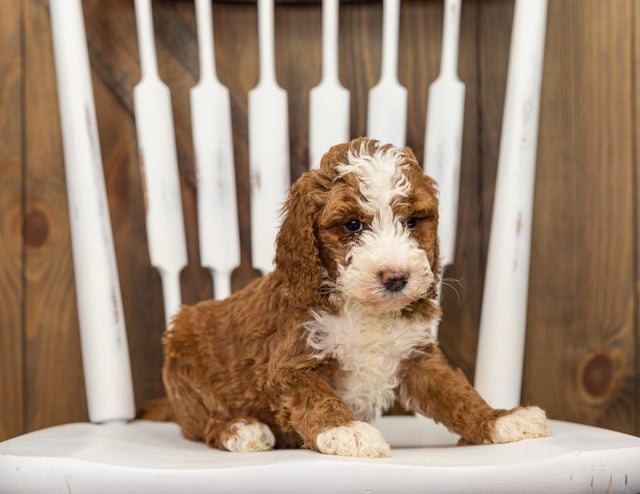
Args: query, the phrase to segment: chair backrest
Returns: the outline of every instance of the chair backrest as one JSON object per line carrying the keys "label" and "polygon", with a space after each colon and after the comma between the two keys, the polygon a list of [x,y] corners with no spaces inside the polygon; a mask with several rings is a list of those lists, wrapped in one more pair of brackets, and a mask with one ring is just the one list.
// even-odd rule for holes
{"label": "chair backrest", "polygon": [[[91,421],[127,420],[133,416],[134,402],[123,312],[105,191],[85,35],[80,0],[50,0],[63,136],[85,377]],[[534,174],[547,0],[516,0],[496,194],[488,261],[477,369],[477,385],[492,405],[510,407],[519,403],[526,308]],[[235,137],[248,135],[253,266],[263,272],[270,269],[279,210],[289,179],[315,163],[317,153],[307,157],[307,143],[331,142],[336,131],[312,110],[310,139],[289,121],[292,114],[305,113],[306,101],[290,100],[277,82],[274,37],[273,0],[258,0],[260,71],[258,83],[248,95],[248,125],[233,129]],[[180,273],[188,261],[170,91],[159,78],[150,0],[135,0],[142,76],[133,93],[150,259],[161,275],[166,319],[174,313],[181,301]],[[357,74],[379,82],[369,93],[362,84],[351,92],[351,135],[365,133],[402,146],[407,142],[422,156],[452,156],[450,169],[440,170],[429,162],[442,185],[442,193],[457,197],[462,129],[444,137],[428,130],[447,127],[461,92],[433,92],[441,110],[430,117],[426,133],[431,142],[423,143],[424,127],[414,123],[424,119],[425,95],[413,85],[409,94],[398,82],[398,66],[411,73],[421,73],[426,40],[421,26],[414,26],[411,44],[399,36],[399,0],[385,0],[383,17],[381,71],[369,65],[363,52],[340,64]],[[197,181],[200,259],[214,274],[216,295],[227,293],[231,272],[241,261],[236,201],[245,206],[246,187],[233,194],[236,166],[233,159],[230,104],[226,90],[216,77],[213,55],[228,46],[213,51],[210,2],[198,0],[198,34],[201,43],[200,80],[190,95]],[[326,59],[321,87],[329,96],[327,101],[349,103],[339,85],[336,63]],[[336,1],[323,3],[325,30],[324,52],[337,49]],[[455,75],[456,45],[446,47],[442,81],[460,84]],[[460,1],[450,1],[447,21],[457,38]],[[289,60],[288,78],[304,73],[306,52],[301,51],[298,60]],[[444,201],[442,215],[455,225],[457,205]],[[368,118],[366,130],[359,124],[365,120],[362,101],[368,96]],[[412,10],[420,7],[410,2],[409,23],[417,22]],[[354,44],[373,40],[353,36],[347,40]],[[486,349],[500,347],[501,360]],[[307,28],[311,36],[321,32],[318,25]],[[299,39],[284,40],[294,49]],[[296,153],[296,162],[291,166],[290,149]],[[308,9],[309,5],[296,5],[292,9]],[[313,18],[319,22],[318,4]],[[438,26],[441,16],[429,22]],[[447,239],[452,251],[455,239]],[[286,31],[274,35],[286,38]]]}

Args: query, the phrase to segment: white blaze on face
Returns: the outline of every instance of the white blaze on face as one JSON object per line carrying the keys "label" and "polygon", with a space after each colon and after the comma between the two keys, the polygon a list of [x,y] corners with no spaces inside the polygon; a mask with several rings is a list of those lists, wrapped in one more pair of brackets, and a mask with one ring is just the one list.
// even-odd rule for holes
{"label": "white blaze on face", "polygon": [[349,151],[348,158],[348,163],[338,166],[338,174],[343,175],[351,173],[358,177],[360,183],[361,205],[366,212],[372,215],[386,207],[390,207],[394,200],[405,197],[410,189],[410,184],[403,173],[401,165],[403,154],[399,148],[377,149],[372,155],[368,155],[364,145],[357,156]]}
{"label": "white blaze on face", "polygon": [[[339,175],[353,174],[358,178],[360,190],[359,201],[365,215],[374,218],[363,231],[349,253],[346,266],[340,266],[337,285],[345,298],[369,307],[375,312],[399,310],[414,301],[425,296],[434,279],[426,253],[419,245],[405,225],[406,218],[400,218],[394,215],[392,207],[395,201],[406,198],[411,185],[402,171],[403,152],[397,148],[378,149],[371,155],[367,153],[366,148],[362,148],[359,155],[349,154],[348,163],[338,166]],[[406,286],[401,290],[390,292],[381,281],[381,273],[387,271],[407,274],[408,278]]]}

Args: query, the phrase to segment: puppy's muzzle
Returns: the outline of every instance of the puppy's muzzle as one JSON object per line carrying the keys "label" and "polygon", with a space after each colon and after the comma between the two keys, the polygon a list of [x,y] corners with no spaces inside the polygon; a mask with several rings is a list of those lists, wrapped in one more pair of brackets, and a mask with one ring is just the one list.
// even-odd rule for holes
{"label": "puppy's muzzle", "polygon": [[382,285],[386,291],[395,293],[403,290],[406,286],[409,280],[409,276],[408,273],[402,271],[388,270],[384,270],[379,273],[379,278]]}

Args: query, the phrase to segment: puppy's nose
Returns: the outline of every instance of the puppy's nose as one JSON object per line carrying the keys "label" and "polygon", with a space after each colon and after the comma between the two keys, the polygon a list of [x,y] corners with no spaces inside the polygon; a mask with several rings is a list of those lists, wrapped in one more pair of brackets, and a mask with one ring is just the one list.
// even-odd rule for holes
{"label": "puppy's nose", "polygon": [[380,280],[382,284],[387,291],[394,292],[398,292],[404,289],[408,282],[409,277],[407,273],[402,271],[390,270],[386,270],[379,273]]}

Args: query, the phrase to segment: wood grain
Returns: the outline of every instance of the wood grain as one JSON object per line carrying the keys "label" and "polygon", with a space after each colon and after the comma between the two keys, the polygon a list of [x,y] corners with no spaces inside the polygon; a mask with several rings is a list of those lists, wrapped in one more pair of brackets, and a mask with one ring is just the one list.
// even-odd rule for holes
{"label": "wood grain", "polygon": [[23,78],[20,45],[22,30],[20,3],[14,2],[4,7],[0,22],[0,115],[0,441],[18,434],[24,430],[24,418],[23,371],[22,310],[24,299],[22,277],[22,194],[23,190],[22,171],[22,90]]}
{"label": "wood grain", "polygon": [[634,176],[632,84],[633,21],[631,2],[624,0],[605,2],[588,0],[577,2],[551,2],[549,13],[549,30],[544,78],[533,237],[526,362],[524,381],[524,401],[542,403],[553,417],[610,427],[637,434],[637,342],[635,253],[638,249],[634,235]]}
{"label": "wood grain", "polygon": [[57,98],[52,51],[48,4],[43,1],[22,1],[22,10],[24,17],[24,58],[25,64],[24,83],[25,145],[24,154],[25,200],[25,231],[40,230],[38,242],[26,243],[24,257],[24,339],[26,346],[25,378],[26,392],[25,428],[31,430],[58,423],[86,419],[86,412],[74,286],[65,182],[58,116]]}
{"label": "wood grain", "polygon": [[640,309],[640,253],[638,243],[640,239],[640,202],[637,197],[640,189],[640,174],[638,168],[640,156],[640,148],[638,144],[640,140],[640,78],[640,0],[634,0],[632,4],[633,22],[633,41],[634,39],[632,64],[633,96],[633,122],[634,134],[632,138],[632,147],[634,170],[634,192],[631,206],[635,218],[633,243],[634,247],[634,258],[635,268],[634,273],[635,293],[634,308],[635,316],[633,332],[634,336],[635,360],[633,366],[635,370],[635,391],[636,395],[635,434],[640,434]]}

